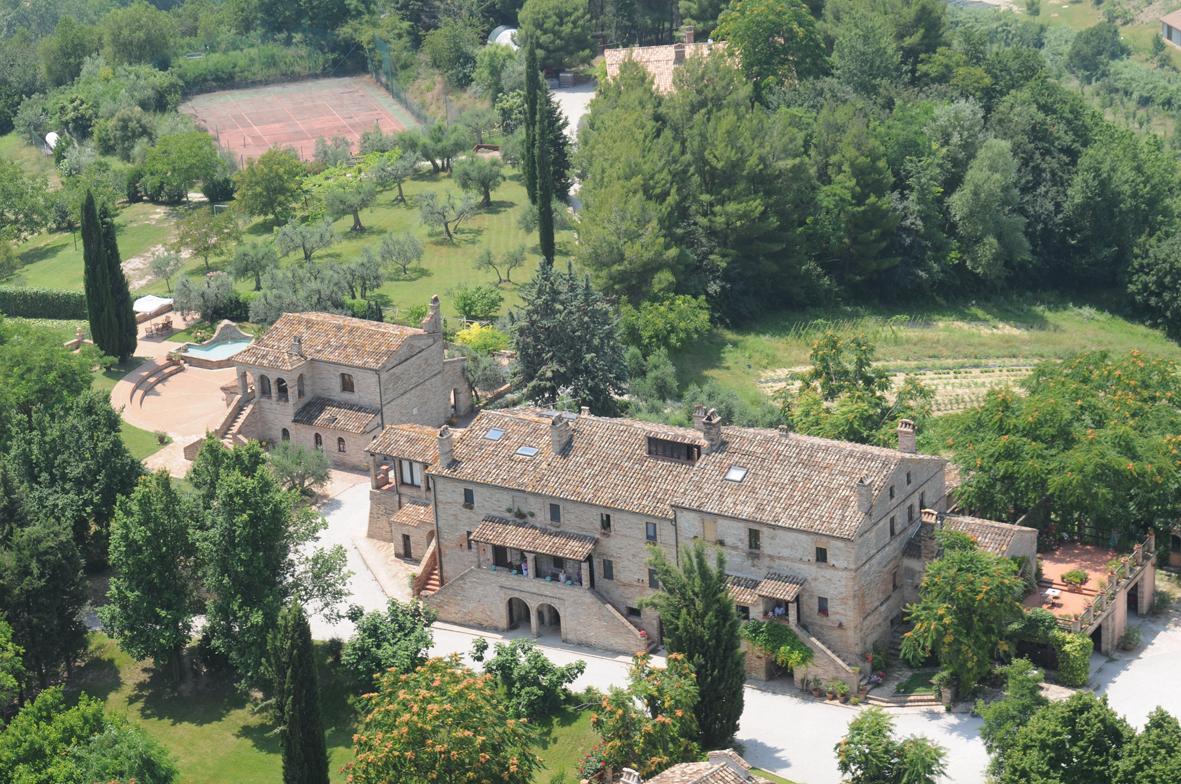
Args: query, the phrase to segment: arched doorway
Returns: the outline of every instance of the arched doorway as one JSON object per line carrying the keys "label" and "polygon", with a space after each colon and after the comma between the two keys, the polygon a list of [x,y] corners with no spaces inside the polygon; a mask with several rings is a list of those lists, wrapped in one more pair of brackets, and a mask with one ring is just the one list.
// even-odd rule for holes
{"label": "arched doorway", "polygon": [[529,628],[531,620],[529,606],[522,600],[513,596],[507,603],[507,629],[515,629],[521,627]]}
{"label": "arched doorway", "polygon": [[555,634],[561,639],[561,619],[560,614],[551,604],[541,604],[537,606],[538,635]]}

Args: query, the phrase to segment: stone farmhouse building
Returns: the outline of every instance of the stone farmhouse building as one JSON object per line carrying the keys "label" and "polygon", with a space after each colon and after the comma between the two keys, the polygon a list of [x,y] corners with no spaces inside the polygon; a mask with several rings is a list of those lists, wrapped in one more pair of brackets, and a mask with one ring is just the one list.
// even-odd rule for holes
{"label": "stone farmhouse building", "polygon": [[446,358],[438,297],[434,297],[420,329],[326,313],[290,313],[282,315],[265,334],[235,357],[239,393],[226,420],[233,419],[230,435],[273,443],[288,441],[325,450],[334,466],[364,469],[368,464],[365,448],[384,427],[393,423],[413,423],[438,427],[452,418],[471,412],[472,393],[464,377],[464,358]]}
{"label": "stone farmhouse building", "polygon": [[[914,424],[900,422],[897,448],[890,449],[815,438],[786,431],[723,426],[717,413],[698,409],[693,428],[528,408],[482,411],[460,435],[445,426],[432,436],[425,427],[390,425],[369,447],[373,484],[369,535],[396,543],[399,555],[423,559],[415,587],[444,620],[502,630],[522,626],[572,642],[628,654],[655,645],[661,638],[661,618],[641,601],[659,587],[648,561],[650,548],[658,548],[671,561],[695,539],[723,550],[739,615],[788,624],[816,654],[804,677],[838,677],[856,683],[857,671],[875,642],[889,639],[906,603],[914,600],[925,562],[936,556],[935,530],[941,526],[963,530],[992,552],[1023,557],[1034,569],[1036,530],[946,514],[945,459],[916,453]],[[773,677],[776,666],[756,653],[747,657],[748,675]]]}
{"label": "stone farmhouse building", "polygon": [[725,42],[703,41],[695,41],[694,31],[690,28],[685,31],[684,41],[666,45],[656,45],[606,49],[603,53],[605,67],[608,79],[612,80],[617,77],[624,62],[633,61],[646,70],[653,80],[654,89],[659,93],[668,93],[674,89],[673,78],[676,70],[691,58],[708,56],[711,52],[725,51]]}

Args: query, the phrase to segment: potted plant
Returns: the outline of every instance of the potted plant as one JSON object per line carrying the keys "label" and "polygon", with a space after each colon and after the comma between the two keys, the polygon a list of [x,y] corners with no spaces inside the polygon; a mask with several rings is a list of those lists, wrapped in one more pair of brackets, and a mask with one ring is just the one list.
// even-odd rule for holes
{"label": "potted plant", "polygon": [[815,698],[819,698],[823,695],[823,690],[821,682],[819,679],[814,679],[811,683],[811,692]]}
{"label": "potted plant", "polygon": [[836,680],[829,680],[825,686],[825,691],[827,700],[834,700],[836,697]]}
{"label": "potted plant", "polygon": [[1068,571],[1063,574],[1061,578],[1063,582],[1067,585],[1069,590],[1078,591],[1084,586],[1090,577],[1084,570],[1076,568]]}
{"label": "potted plant", "polygon": [[846,703],[849,701],[850,691],[848,684],[843,681],[838,681],[835,686],[837,696],[841,703]]}

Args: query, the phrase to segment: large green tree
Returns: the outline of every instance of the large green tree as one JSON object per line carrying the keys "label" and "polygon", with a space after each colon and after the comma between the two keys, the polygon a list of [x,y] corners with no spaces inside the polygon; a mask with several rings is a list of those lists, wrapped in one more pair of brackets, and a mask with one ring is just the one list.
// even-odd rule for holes
{"label": "large green tree", "polygon": [[212,137],[207,132],[194,130],[161,136],[149,150],[143,164],[142,187],[153,199],[169,202],[187,201],[189,192],[200,183],[217,175],[223,165]]}
{"label": "large green tree", "polygon": [[614,395],[623,390],[626,373],[613,310],[587,277],[579,276],[570,265],[566,271],[556,271],[551,264],[542,264],[532,280],[521,287],[522,308],[509,314],[514,346],[518,353],[517,377],[526,399],[547,405],[554,405],[562,395],[568,394],[580,404],[589,406],[597,412],[607,413],[615,409]]}
{"label": "large green tree", "polygon": [[1030,257],[1029,244],[1024,235],[1025,220],[1016,211],[1018,197],[1017,180],[1017,162],[1012,156],[1010,143],[999,139],[989,139],[983,145],[966,171],[961,187],[949,199],[948,205],[955,224],[958,249],[967,268],[986,283],[998,283],[1011,273],[1028,263]]}
{"label": "large green tree", "polygon": [[660,551],[654,551],[649,563],[658,577],[660,590],[649,599],[652,606],[660,613],[664,643],[669,652],[682,654],[695,671],[698,687],[698,699],[694,708],[703,748],[721,748],[729,743],[737,730],[743,707],[744,655],[740,648],[738,616],[729,589],[724,556],[720,549],[715,551],[712,564],[704,544],[699,541],[684,551],[677,564],[670,563]]}
{"label": "large green tree", "polygon": [[776,86],[810,78],[826,73],[828,66],[824,45],[811,12],[800,0],[735,0],[719,17],[715,37],[725,41],[736,51],[743,70],[754,85],[757,96],[765,96]]}
{"label": "large green tree", "polygon": [[303,195],[303,183],[307,173],[306,168],[292,150],[277,147],[268,150],[235,174],[236,200],[247,214],[268,218],[275,225],[286,223],[294,217],[296,207]]}
{"label": "large green tree", "polygon": [[526,0],[519,11],[518,17],[521,34],[527,46],[536,47],[538,64],[541,69],[549,71],[572,68],[590,61],[593,55],[592,22],[586,4],[578,0]]}
{"label": "large green tree", "polygon": [[170,64],[175,34],[175,26],[171,16],[142,0],[137,0],[130,5],[110,11],[102,20],[103,48],[104,58],[110,63],[149,64],[165,70]]}
{"label": "large green tree", "polygon": [[1149,716],[1144,727],[1131,742],[1125,745],[1111,780],[1119,784],[1169,784],[1181,780],[1181,726],[1176,718],[1158,706]]}
{"label": "large green tree", "polygon": [[1088,692],[1079,692],[1063,701],[1051,703],[1037,710],[1025,724],[1013,734],[1011,744],[1004,753],[1004,767],[997,779],[998,784],[1108,784],[1113,780],[1122,752],[1134,738],[1134,730],[1108,706],[1105,698],[1099,698]]}
{"label": "large green tree", "polygon": [[384,610],[362,613],[359,608],[351,609],[349,615],[356,628],[354,635],[346,642],[341,655],[341,665],[350,672],[361,691],[368,691],[381,673],[392,670],[405,673],[415,670],[425,662],[434,639],[430,627],[436,618],[434,611],[420,602],[404,603],[391,598]]}
{"label": "large green tree", "polygon": [[[40,519],[13,532],[9,540],[0,547],[0,606],[5,608],[15,642],[24,650],[24,668],[42,689],[63,672],[70,673],[76,660],[86,647],[86,630],[81,617],[86,601],[81,559],[69,531],[51,520]],[[4,770],[3,757],[0,753],[0,770]]]}
{"label": "large green tree", "polygon": [[83,205],[82,222],[84,269],[84,285],[92,338],[100,350],[124,363],[133,354],[137,341],[137,327],[128,286],[122,267],[116,239],[114,223],[104,207],[100,210],[96,209],[93,196],[88,193]]}
{"label": "large green tree", "polygon": [[966,545],[943,538],[943,554],[929,564],[919,588],[919,600],[907,607],[906,615],[914,627],[903,636],[902,655],[909,662],[916,665],[932,655],[937,656],[941,668],[949,674],[960,695],[970,694],[991,668],[993,659],[1004,642],[1004,633],[1009,624],[1021,616],[1025,584],[1013,561],[981,550],[971,543]]}
{"label": "large green tree", "polygon": [[196,600],[194,524],[197,510],[176,492],[168,473],[161,471],[142,478],[131,495],[120,499],[111,528],[109,560],[115,571],[108,588],[108,603],[99,609],[99,615],[107,632],[118,641],[121,648],[136,659],[152,658],[158,668],[168,666],[174,679],[180,680],[182,650],[189,643]]}
{"label": "large green tree", "polygon": [[26,175],[15,161],[0,160],[0,239],[18,243],[44,229],[48,220],[49,205],[47,198],[49,191],[46,181]]}
{"label": "large green tree", "polygon": [[21,692],[24,682],[25,675],[23,663],[23,649],[15,641],[12,628],[0,613],[0,707],[7,707],[11,702]]}
{"label": "large green tree", "polygon": [[976,711],[984,719],[980,734],[990,757],[989,773],[995,777],[1000,777],[1005,767],[1005,756],[1013,746],[1014,737],[1038,710],[1050,702],[1041,692],[1042,673],[1028,659],[1018,658],[1001,669],[1005,679],[1004,695],[999,699],[987,702],[978,700]]}
{"label": "large green tree", "polygon": [[879,707],[871,707],[849,722],[847,733],[835,747],[838,768],[847,784],[933,784],[942,779],[946,771],[946,750],[923,736],[913,736],[899,741],[893,735],[893,720]]}

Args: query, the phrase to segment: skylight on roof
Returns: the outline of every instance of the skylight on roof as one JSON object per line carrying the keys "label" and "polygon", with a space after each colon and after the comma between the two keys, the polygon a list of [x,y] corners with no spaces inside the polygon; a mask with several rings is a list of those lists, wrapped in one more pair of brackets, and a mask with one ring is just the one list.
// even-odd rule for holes
{"label": "skylight on roof", "polygon": [[505,431],[500,428],[492,427],[485,433],[484,438],[491,441],[499,441],[503,436]]}
{"label": "skylight on roof", "polygon": [[742,482],[745,478],[748,472],[747,468],[735,465],[729,468],[724,477],[725,481],[738,482]]}
{"label": "skylight on roof", "polygon": [[516,451],[516,455],[528,457],[534,457],[539,453],[539,449],[531,446],[521,446]]}

